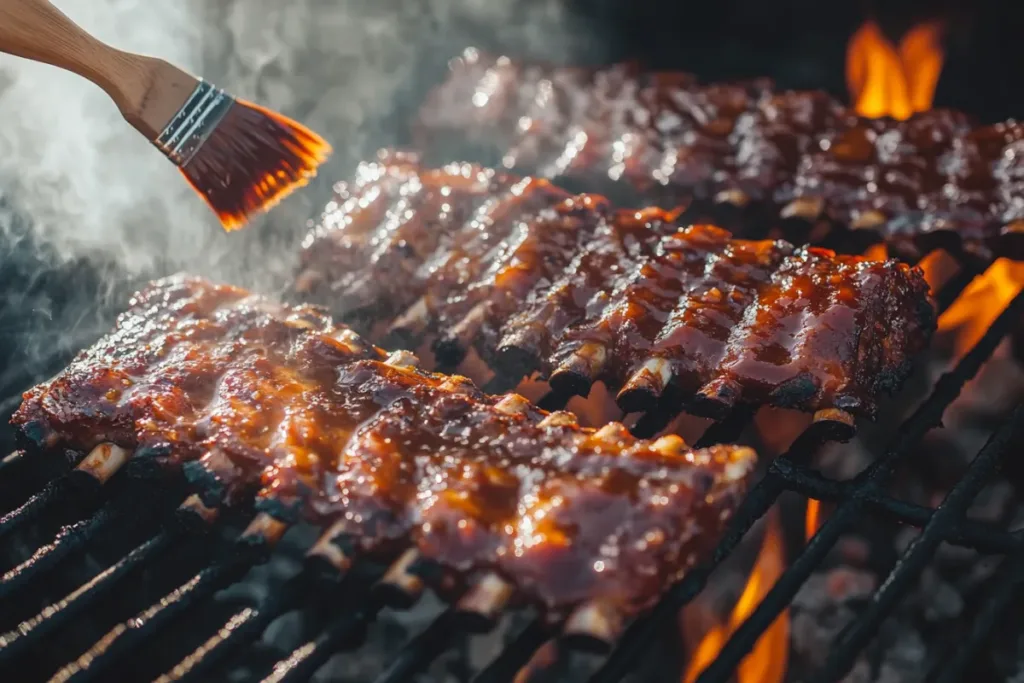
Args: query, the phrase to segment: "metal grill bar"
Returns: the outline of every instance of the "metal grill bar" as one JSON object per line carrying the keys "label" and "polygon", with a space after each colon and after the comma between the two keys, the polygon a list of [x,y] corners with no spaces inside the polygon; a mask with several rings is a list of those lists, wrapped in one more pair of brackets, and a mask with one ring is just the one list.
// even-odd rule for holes
{"label": "metal grill bar", "polygon": [[240,579],[250,568],[265,556],[266,547],[255,540],[240,543],[237,554],[225,560],[206,567],[185,583],[133,618],[116,626],[95,644],[85,655],[62,669],[55,678],[63,683],[91,681],[148,639],[174,618],[184,612],[197,601],[206,597]]}
{"label": "metal grill bar", "polygon": [[[964,519],[954,523],[946,538],[946,542],[988,554],[1005,554],[1014,552],[1021,544],[1020,539],[997,526],[968,519]],[[786,458],[780,457],[773,464],[786,480],[788,489],[819,501],[839,502],[849,496],[855,487],[854,482],[843,482],[828,479],[815,472],[798,467]],[[918,527],[924,527],[932,517],[933,509],[893,498],[874,488],[859,493],[865,505],[873,510],[885,514],[895,521],[911,524]]]}
{"label": "metal grill bar", "polygon": [[0,601],[6,600],[14,593],[22,589],[30,581],[51,569],[73,551],[83,546],[100,531],[111,526],[115,522],[122,521],[116,511],[110,505],[103,508],[89,520],[80,522],[64,527],[52,542],[39,548],[31,557],[0,576]]}
{"label": "metal grill bar", "polygon": [[808,545],[804,553],[791,564],[746,621],[740,625],[723,647],[718,657],[698,679],[699,683],[725,682],[738,663],[753,647],[759,637],[791,601],[799,589],[864,507],[863,501],[856,493],[881,484],[891,473],[897,461],[908,453],[927,431],[941,423],[942,414],[959,394],[966,382],[973,378],[1024,311],[1024,291],[1022,291],[996,319],[980,340],[960,361],[953,370],[939,378],[931,395],[897,431],[895,438],[882,457],[855,479],[861,485],[824,523]]}
{"label": "metal grill bar", "polygon": [[119,581],[136,569],[146,564],[172,544],[174,537],[166,532],[154,537],[137,547],[124,557],[60,601],[51,605],[36,616],[18,625],[16,629],[0,636],[0,667],[12,661],[28,648],[50,633],[68,622],[116,586]]}
{"label": "metal grill bar", "polygon": [[25,450],[16,450],[11,453],[0,460],[0,478],[9,476],[13,471],[24,465],[26,458]]}
{"label": "metal grill bar", "polygon": [[962,257],[957,259],[961,267],[957,273],[936,293],[935,298],[938,309],[941,312],[949,308],[972,281],[986,270],[984,265],[970,261],[965,263],[965,259]]}
{"label": "metal grill bar", "polygon": [[504,648],[499,656],[473,679],[473,683],[502,683],[510,678],[509,672],[513,673],[519,670],[528,663],[532,655],[551,638],[551,630],[539,619],[535,619],[509,644]]}
{"label": "metal grill bar", "polygon": [[741,405],[736,408],[724,419],[711,425],[698,440],[695,445],[696,448],[703,448],[718,444],[734,442],[752,421],[756,411],[752,405]]}
{"label": "metal grill bar", "polygon": [[[679,609],[703,588],[711,571],[734,550],[750,527],[767,512],[781,493],[788,488],[787,469],[779,470],[778,463],[805,462],[820,444],[800,443],[803,439],[799,437],[789,452],[774,461],[767,476],[755,485],[741,505],[731,525],[719,545],[711,562],[695,571],[669,591],[648,617],[639,620],[630,626],[605,664],[591,679],[591,683],[609,683],[621,680],[654,639],[657,630],[675,616]],[[702,683],[727,680],[733,670],[794,596],[863,507],[864,501],[860,495],[850,495],[820,528],[805,550],[787,569],[747,620],[737,629],[716,658],[698,680]],[[890,473],[897,460],[907,454],[927,431],[940,423],[943,412],[959,394],[964,384],[974,377],[1024,311],[1023,291],[1001,313],[974,347],[962,357],[953,370],[943,375],[934,386],[933,392],[898,430],[886,453],[855,480],[858,494],[868,493]]]}
{"label": "metal grill bar", "polygon": [[272,621],[299,603],[304,587],[310,579],[304,571],[289,581],[260,606],[243,609],[232,616],[221,630],[209,639],[170,671],[159,678],[156,683],[166,683],[204,680],[206,673],[232,650],[256,639]]}
{"label": "metal grill bar", "polygon": [[416,673],[424,670],[446,649],[453,643],[461,632],[457,622],[457,615],[454,608],[449,608],[435,619],[428,627],[405,645],[398,656],[388,668],[376,679],[375,683],[396,683],[412,680]]}
{"label": "metal grill bar", "polygon": [[821,672],[811,680],[826,683],[841,678],[853,665],[857,654],[868,642],[902,596],[918,578],[944,539],[947,532],[965,513],[971,503],[984,486],[1009,444],[1024,431],[1024,406],[1020,406],[998,432],[994,434],[972,463],[967,472],[936,510],[920,535],[913,540],[902,558],[873,597],[863,612],[839,634]]}
{"label": "metal grill bar", "polygon": [[927,678],[937,683],[958,683],[966,679],[965,672],[1000,618],[1011,605],[1014,594],[1018,592],[1024,582],[1024,551],[1019,551],[1004,560],[990,584],[993,589],[983,608],[973,620],[971,629],[966,641],[947,662],[941,664],[932,671]]}
{"label": "metal grill bar", "polygon": [[385,605],[379,600],[371,600],[369,604],[351,609],[342,617],[331,624],[314,640],[308,642],[293,652],[288,659],[279,663],[272,674],[264,679],[263,683],[303,683],[309,680],[313,675],[332,655],[346,644],[357,640],[368,624],[373,621]]}
{"label": "metal grill bar", "polygon": [[58,491],[59,487],[54,483],[48,485],[41,491],[35,494],[17,508],[0,517],[0,540],[17,529],[39,518],[44,512],[64,499]]}
{"label": "metal grill bar", "polygon": [[37,549],[31,557],[0,576],[0,601],[6,600],[36,578],[42,576],[73,552],[86,546],[97,534],[116,525],[122,530],[133,529],[150,517],[152,506],[139,506],[138,502],[145,499],[146,492],[150,491],[154,481],[136,481],[131,493],[104,506],[92,518],[63,527],[50,544]]}
{"label": "metal grill bar", "polygon": [[[963,513],[999,457],[998,445],[1009,440],[1018,427],[1006,425],[977,457],[970,471],[937,511],[889,498],[881,486],[898,462],[935,425],[969,379],[973,377],[1024,310],[1024,292],[1005,309],[974,348],[934,385],[933,392],[902,426],[882,457],[849,483],[829,480],[802,466],[830,435],[810,426],[770,467],[767,476],[753,487],[711,560],[670,590],[649,616],[633,623],[593,681],[617,681],[629,671],[653,640],[652,635],[704,587],[713,569],[735,549],[748,531],[787,489],[813,498],[839,502],[837,509],[701,677],[700,681],[723,681],[792,598],[861,510],[871,510],[925,529],[879,591],[872,606],[842,634],[821,676],[827,678],[844,671],[943,540],[993,554],[1012,554],[1001,570],[993,599],[984,608],[965,647],[953,656],[952,665],[968,666],[972,646],[976,651],[1021,582],[1023,537],[963,517]],[[84,658],[62,669],[57,680],[91,680],[204,597],[240,579],[268,547],[250,542],[235,557],[208,566],[148,610],[110,631]],[[106,593],[118,580],[165,549],[175,535],[165,532],[148,541],[55,606],[18,627],[23,632],[0,635],[0,664],[11,659]],[[278,665],[264,683],[306,681],[340,648],[354,644],[387,602],[376,590],[298,650]],[[254,640],[275,617],[293,607],[301,598],[286,590],[261,606],[237,611],[222,629],[159,681],[200,680],[232,648]],[[403,680],[426,668],[463,630],[450,608],[408,643],[380,679],[381,683]],[[533,622],[475,679],[475,683],[510,680],[553,635],[539,619]],[[16,510],[0,518],[0,536],[40,517],[53,503],[63,503],[69,476],[56,480]],[[22,565],[51,567],[111,521],[108,505],[91,519],[70,527],[83,535],[81,540],[60,542]],[[740,405],[726,418],[709,426],[697,446],[736,439],[753,419],[754,408]],[[949,306],[980,271],[968,264],[937,294],[941,310]],[[546,399],[552,409],[563,407],[565,399],[549,394]],[[288,585],[298,585],[309,580],[306,572],[293,578]],[[676,414],[664,410],[656,419],[667,422]],[[27,581],[24,571],[15,571],[11,581]],[[83,489],[75,480],[76,498],[80,500]],[[1024,419],[1021,408],[1014,419]]]}

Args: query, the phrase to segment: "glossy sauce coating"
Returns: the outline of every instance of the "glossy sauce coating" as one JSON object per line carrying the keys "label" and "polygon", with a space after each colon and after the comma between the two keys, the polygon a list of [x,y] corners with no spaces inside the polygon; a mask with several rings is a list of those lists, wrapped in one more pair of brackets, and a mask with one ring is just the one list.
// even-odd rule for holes
{"label": "glossy sauce coating", "polygon": [[[1018,233],[1024,210],[1020,197],[1022,127],[1015,121],[977,128],[965,115],[946,110],[929,110],[906,121],[865,119],[822,92],[777,91],[769,81],[703,85],[687,74],[644,73],[632,67],[615,66],[582,74],[580,69],[521,64],[469,49],[452,61],[450,77],[427,98],[416,124],[417,146],[443,157],[468,157],[453,140],[460,136],[479,147],[490,146],[505,167],[573,183],[638,201],[686,205],[695,200],[763,205],[777,216],[825,217],[848,228],[872,230],[910,254],[952,238],[981,257],[992,257],[1006,232]],[[786,209],[797,199],[804,202],[802,210]],[[539,100],[527,95],[539,92],[548,93]]]}
{"label": "glossy sauce coating", "polygon": [[183,175],[217,215],[224,229],[230,231],[242,228],[255,213],[268,211],[296,189],[305,185],[316,175],[317,169],[332,153],[331,147],[321,136],[304,126],[280,114],[250,102],[236,100],[192,159],[180,169]]}
{"label": "glossy sauce coating", "polygon": [[236,288],[212,285],[199,279],[176,277],[154,283],[135,297],[112,333],[81,354],[59,376],[28,391],[13,421],[38,445],[82,450],[108,440],[170,466],[180,466],[229,504],[256,493],[262,506],[278,515],[300,514],[317,523],[336,526],[361,550],[390,557],[411,544],[448,571],[469,575],[478,570],[498,570],[527,598],[559,613],[596,598],[628,612],[646,607],[710,549],[743,494],[756,457],[750,449],[727,445],[693,452],[675,436],[653,442],[635,439],[616,422],[598,431],[579,427],[570,415],[549,416],[516,395],[487,396],[464,378],[427,373],[408,366],[401,355],[390,358],[313,307],[282,307]]}
{"label": "glossy sauce coating", "polygon": [[[466,225],[435,222],[428,207],[409,221],[433,227],[439,247],[426,261],[434,265],[428,274],[402,283],[403,300],[416,302],[394,318],[395,302],[383,294],[373,314],[384,322],[371,337],[383,346],[412,345],[433,334],[437,359],[453,365],[470,348],[512,380],[538,370],[557,388],[586,395],[594,381],[603,381],[615,392],[626,411],[649,410],[670,388],[689,402],[691,411],[716,417],[737,403],[771,404],[813,410],[836,408],[871,416],[880,391],[896,389],[909,369],[910,359],[927,345],[936,322],[922,272],[891,260],[878,262],[817,249],[798,250],[787,242],[739,240],[718,227],[680,224],[677,213],[652,208],[641,211],[616,210],[600,195],[568,196],[544,182],[505,177],[508,186],[525,188],[519,196],[499,192],[485,234],[478,236],[480,219],[471,216]],[[344,231],[315,228],[310,249],[325,261],[352,264],[342,278],[372,278],[375,265],[359,267]],[[478,189],[460,187],[460,176],[436,190],[454,205],[481,200]],[[422,169],[419,175],[437,180],[453,169],[470,168],[472,177],[496,177],[497,173],[454,163],[442,171]],[[333,296],[330,286],[318,291],[320,302],[346,314],[346,298]],[[350,219],[343,208],[332,213],[333,224],[356,225],[361,209]],[[417,176],[413,157],[406,155],[400,169],[406,179]],[[375,191],[371,187],[347,200],[360,207]],[[375,176],[397,175],[385,160]],[[309,280],[309,266],[298,279]]]}
{"label": "glossy sauce coating", "polygon": [[[911,358],[926,347],[937,322],[921,272],[893,260],[877,262],[814,248],[797,249],[785,242],[736,240],[718,227],[698,225],[666,229],[666,221],[648,216],[650,246],[599,266],[586,259],[555,288],[554,296],[581,304],[574,308],[540,300],[507,323],[510,331],[498,349],[517,357],[524,350],[522,328],[542,326],[548,355],[539,357],[542,371],[551,374],[552,383],[585,388],[600,379],[619,394],[619,402],[627,411],[651,409],[670,386],[689,402],[690,411],[719,418],[737,403],[768,404],[814,410],[837,408],[873,417],[879,393],[897,388],[909,370]],[[636,230],[637,215],[621,214],[613,220],[627,235]],[[544,310],[561,308],[561,320],[547,326]]]}
{"label": "glossy sauce coating", "polygon": [[524,179],[469,164],[452,164],[436,170],[422,170],[413,155],[390,151],[382,154],[376,163],[362,163],[353,183],[338,183],[335,196],[303,243],[302,268],[296,287],[300,294],[330,301],[334,313],[349,319],[371,316],[398,315],[421,299],[430,310],[443,316],[445,309],[465,302],[460,293],[481,277],[501,275],[501,264],[517,257],[508,251],[529,241],[522,228],[533,217],[548,217],[551,222],[557,220],[557,207],[571,196],[542,180]]}

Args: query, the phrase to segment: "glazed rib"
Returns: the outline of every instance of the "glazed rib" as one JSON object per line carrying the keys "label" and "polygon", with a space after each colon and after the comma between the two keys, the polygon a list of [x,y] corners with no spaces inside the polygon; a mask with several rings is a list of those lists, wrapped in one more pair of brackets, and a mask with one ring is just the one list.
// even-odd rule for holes
{"label": "glazed rib", "polygon": [[966,116],[946,110],[930,110],[905,121],[863,118],[822,92],[776,91],[769,82],[701,85],[692,76],[651,73],[619,67],[589,71],[518,63],[469,50],[451,63],[450,77],[429,96],[415,125],[417,145],[437,157],[450,158],[465,151],[451,141],[457,137],[493,147],[486,157],[497,159],[504,167],[605,193],[626,202],[689,206],[694,212],[725,216],[716,206],[756,207],[757,223],[778,227],[780,218],[808,222],[825,220],[848,229],[869,231],[912,257],[938,246],[961,247],[987,260],[994,254],[1024,257],[1019,196],[1021,125],[1014,122],[976,128]]}
{"label": "glazed rib", "polygon": [[[436,226],[438,247],[424,262],[433,264],[423,276],[402,281],[402,302],[415,301],[392,322],[393,300],[382,296],[374,340],[386,345],[415,346],[422,338],[433,337],[435,354],[441,364],[453,366],[471,349],[507,379],[515,381],[537,370],[564,393],[586,395],[595,381],[605,382],[627,412],[649,410],[665,397],[686,404],[689,412],[718,418],[736,404],[769,404],[813,411],[835,409],[872,417],[879,392],[898,389],[915,354],[927,346],[936,321],[922,272],[892,260],[877,262],[815,248],[797,249],[787,242],[738,240],[717,227],[680,225],[676,212],[617,210],[596,194],[571,196],[542,181],[501,176],[506,186],[523,189],[520,195],[499,191],[500,219],[487,222],[487,249],[473,251],[467,246],[481,219],[471,216],[465,225],[434,221],[428,209],[409,221]],[[342,213],[316,229],[309,251],[334,262],[357,262],[350,254],[349,219]],[[453,205],[482,200],[477,192],[459,187],[466,176],[460,171],[449,190],[435,189]],[[454,169],[472,169],[471,177],[494,178],[500,173],[454,164],[442,172],[424,169],[421,174],[438,182]],[[364,278],[372,266],[346,272],[343,277]],[[329,292],[320,301],[334,308],[336,301]],[[386,159],[374,175],[388,175]],[[357,192],[349,202],[366,203]],[[342,297],[338,313],[349,313]]]}
{"label": "glazed rib", "polygon": [[526,179],[467,164],[452,164],[436,170],[423,170],[411,154],[384,152],[376,163],[361,164],[353,183],[336,185],[336,195],[303,245],[302,270],[295,287],[301,295],[330,299],[332,310],[350,320],[398,316],[411,307],[407,324],[399,323],[393,329],[408,337],[426,332],[415,327],[415,313],[421,309],[441,322],[463,317],[473,308],[473,292],[458,302],[449,300],[452,293],[463,290],[482,278],[503,279],[499,263],[512,257],[501,248],[541,248],[536,240],[548,241],[548,235],[526,235],[521,226],[533,218],[554,223],[560,219],[559,208],[571,195],[542,180]]}
{"label": "glazed rib", "polygon": [[113,332],[79,355],[61,375],[28,391],[13,421],[37,448],[88,450],[105,441],[171,468],[182,466],[210,499],[229,505],[257,494],[260,507],[285,520],[297,514],[337,530],[363,552],[391,558],[410,546],[449,572],[498,571],[527,598],[557,612],[594,600],[628,613],[647,606],[709,550],[744,491],[756,457],[750,449],[726,445],[694,452],[675,436],[652,442],[634,439],[620,423],[597,430],[581,428],[568,413],[546,414],[516,395],[486,396],[464,378],[426,373],[415,368],[409,354],[386,355],[312,306],[282,307],[238,289],[180,277],[156,282],[137,295]]}

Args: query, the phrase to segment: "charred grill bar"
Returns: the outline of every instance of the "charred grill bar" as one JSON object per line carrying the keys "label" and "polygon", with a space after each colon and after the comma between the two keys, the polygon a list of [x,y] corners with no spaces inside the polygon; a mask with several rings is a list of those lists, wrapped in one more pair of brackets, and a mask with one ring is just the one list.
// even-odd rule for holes
{"label": "charred grill bar", "polygon": [[[840,503],[804,552],[796,558],[756,611],[736,632],[701,681],[724,681],[856,517],[865,511],[925,529],[897,566],[873,607],[843,634],[819,680],[829,680],[847,667],[876,622],[885,616],[941,540],[1006,558],[1004,568],[993,583],[991,596],[966,643],[934,672],[942,680],[956,680],[1007,604],[1006,596],[1017,592],[1024,538],[991,525],[964,519],[963,511],[1009,445],[1020,437],[1024,416],[1019,408],[977,457],[967,476],[936,511],[890,499],[881,488],[893,469],[941,419],[943,412],[1024,312],[1024,295],[1019,295],[997,319],[973,349],[937,383],[931,395],[896,433],[882,458],[853,481],[829,481],[807,467],[808,460],[826,436],[813,428],[772,464],[767,476],[755,485],[741,505],[710,562],[699,567],[666,595],[649,615],[641,617],[618,635],[609,621],[598,619],[583,640],[566,637],[566,628],[537,621],[528,626],[476,680],[509,681],[521,667],[550,668],[561,650],[549,640],[614,648],[594,681],[617,681],[635,667],[658,630],[701,590],[715,566],[734,550],[749,529],[785,490]],[[52,485],[41,501],[24,507],[32,513],[9,514],[0,524],[7,533],[45,518],[55,506],[69,516],[90,496],[66,496],[63,491],[86,491],[99,501],[111,501],[87,522],[70,526],[53,548],[68,547],[68,551],[41,549],[39,557],[56,559],[26,564],[2,578],[4,604],[18,603],[26,617],[0,640],[0,667],[13,666],[43,640],[87,617],[87,610],[131,585],[130,578],[146,568],[155,569],[170,551],[195,540],[197,530],[214,530],[219,524],[217,513],[192,497],[166,525],[65,599],[37,615],[25,611],[26,595],[39,604],[56,561],[68,562],[73,549],[90,548],[98,529],[130,521],[116,503],[138,483],[130,464],[110,480],[110,486],[81,487],[103,472],[96,461],[62,481],[78,481],[78,486]],[[424,587],[411,567],[400,562],[386,572],[361,572],[342,546],[318,546],[304,570],[263,603],[239,608],[225,618],[221,629],[208,629],[191,651],[178,652],[160,681],[198,680],[257,638],[276,615],[331,595],[344,610],[325,621],[320,634],[281,659],[267,681],[305,681],[337,650],[357,646],[367,626],[385,605],[403,607],[416,601]],[[214,591],[237,582],[247,568],[264,560],[278,540],[282,527],[259,515],[235,545],[211,556],[190,580],[176,583],[147,610],[142,602],[84,658],[66,666],[56,680],[102,680],[102,673],[138,665],[134,652],[167,631],[181,635],[196,627],[191,618]],[[396,681],[428,666],[438,652],[433,646],[453,643],[457,633],[473,633],[490,626],[505,604],[500,586],[486,597],[463,598],[403,650],[381,680]],[[710,428],[701,441],[729,441],[745,427],[753,413],[740,410]],[[968,282],[956,277],[937,299],[950,303]],[[4,467],[13,477],[32,459],[23,458]],[[375,590],[360,589],[376,576]],[[153,504],[153,519],[163,516]]]}

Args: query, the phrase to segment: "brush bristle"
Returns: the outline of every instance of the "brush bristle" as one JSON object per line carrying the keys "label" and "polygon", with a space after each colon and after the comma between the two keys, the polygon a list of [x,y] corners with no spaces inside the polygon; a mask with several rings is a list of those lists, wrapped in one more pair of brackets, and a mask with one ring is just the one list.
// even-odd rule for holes
{"label": "brush bristle", "polygon": [[230,231],[244,227],[252,215],[268,210],[297,188],[306,185],[333,150],[323,138],[304,126],[280,114],[248,102],[237,100],[192,160],[181,170],[191,185],[204,199],[218,216],[225,230]]}

